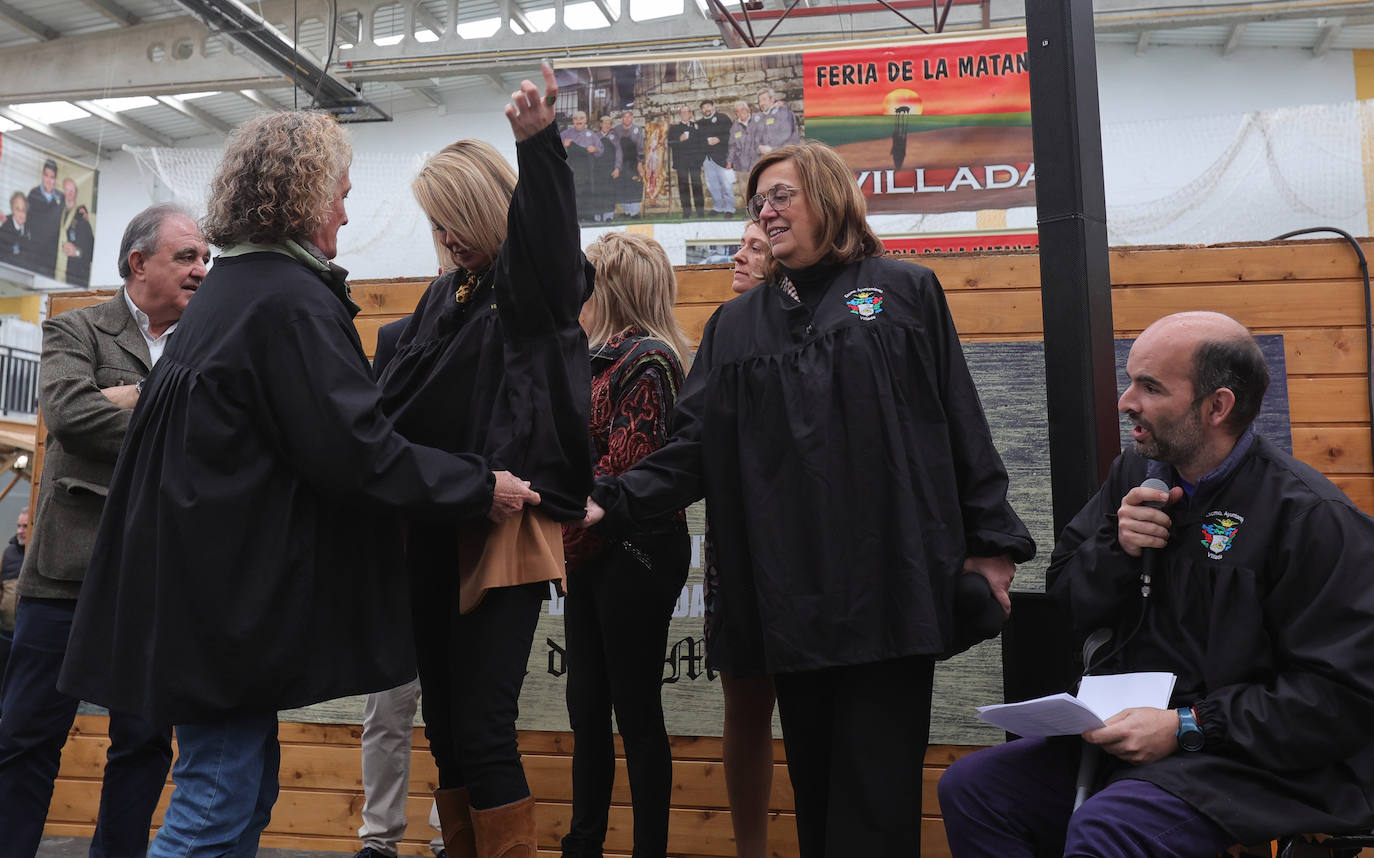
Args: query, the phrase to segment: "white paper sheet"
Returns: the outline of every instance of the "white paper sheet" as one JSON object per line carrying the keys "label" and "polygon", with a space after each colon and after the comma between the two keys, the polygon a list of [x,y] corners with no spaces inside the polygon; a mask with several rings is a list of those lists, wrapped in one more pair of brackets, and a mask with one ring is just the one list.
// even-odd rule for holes
{"label": "white paper sheet", "polygon": [[1105,720],[1126,709],[1140,707],[1166,708],[1176,679],[1174,673],[1144,672],[1113,675],[1095,675],[1082,677],[1078,697],[1063,693],[1021,702],[978,707],[979,719],[1023,737],[1040,737],[1077,734],[1104,726]]}

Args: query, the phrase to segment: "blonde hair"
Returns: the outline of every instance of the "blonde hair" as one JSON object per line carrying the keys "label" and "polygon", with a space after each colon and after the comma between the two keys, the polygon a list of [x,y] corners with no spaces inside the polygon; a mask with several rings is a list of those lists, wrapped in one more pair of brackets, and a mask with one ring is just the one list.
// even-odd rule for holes
{"label": "blonde hair", "polygon": [[207,242],[223,247],[246,241],[263,243],[308,237],[321,227],[330,214],[333,198],[351,162],[352,150],[345,131],[331,115],[301,111],[260,114],[242,123],[232,134],[222,160],[211,182],[207,213],[201,225]]}
{"label": "blonde hair", "polygon": [[791,161],[795,165],[802,187],[802,193],[809,195],[810,207],[818,222],[817,247],[826,250],[819,262],[851,263],[863,258],[882,255],[883,243],[872,231],[866,220],[866,204],[849,165],[831,147],[816,141],[805,141],[777,148],[761,157],[751,169],[747,185],[746,199],[755,196],[761,172],[777,162]]}
{"label": "blonde hair", "polygon": [[662,246],[654,239],[622,232],[610,232],[602,235],[587,248],[586,257],[595,267],[595,288],[589,301],[592,312],[593,329],[587,332],[591,347],[603,345],[614,336],[633,326],[668,345],[679,361],[686,365],[689,345],[673,310],[676,301],[677,287],[674,271]]}
{"label": "blonde hair", "polygon": [[[465,247],[481,252],[490,260],[494,260],[506,236],[508,211],[516,180],[515,172],[495,148],[480,140],[466,139],[451,144],[426,162],[411,184],[414,196],[430,221],[457,237]],[[433,238],[441,266],[445,271],[457,267],[457,263],[435,234]]]}

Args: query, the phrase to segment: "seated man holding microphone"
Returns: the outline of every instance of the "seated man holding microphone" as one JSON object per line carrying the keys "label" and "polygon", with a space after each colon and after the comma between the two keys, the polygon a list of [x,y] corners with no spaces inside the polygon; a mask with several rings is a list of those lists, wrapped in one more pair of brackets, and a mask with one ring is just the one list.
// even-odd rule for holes
{"label": "seated man holding microphone", "polygon": [[[978,856],[1211,856],[1235,843],[1257,844],[1291,833],[1348,831],[1374,824],[1374,589],[1374,521],[1314,469],[1281,451],[1251,429],[1270,376],[1250,331],[1222,313],[1191,312],[1167,316],[1144,330],[1131,349],[1127,367],[1130,382],[1118,405],[1133,425],[1134,446],[1116,459],[1106,483],[1061,534],[1048,571],[1048,592],[1067,609],[1079,639],[1104,626],[1114,634],[1092,672],[1171,671],[1178,676],[1168,708],[1127,708],[1081,738],[1105,752],[1090,796],[1077,811],[1073,805],[1081,742],[1077,737],[1023,739],[973,754],[952,765],[940,782],[940,802],[954,858]],[[1168,492],[1141,483],[1161,479]],[[1155,553],[1147,568],[1141,555]]]}

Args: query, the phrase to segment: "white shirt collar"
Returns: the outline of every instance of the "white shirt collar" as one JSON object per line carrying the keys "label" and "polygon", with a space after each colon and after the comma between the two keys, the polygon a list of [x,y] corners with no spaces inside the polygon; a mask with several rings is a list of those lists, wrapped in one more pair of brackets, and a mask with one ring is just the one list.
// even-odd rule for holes
{"label": "white shirt collar", "polygon": [[150,356],[150,366],[155,364],[161,355],[169,337],[180,322],[174,322],[165,329],[160,336],[154,337],[150,331],[150,318],[134,303],[126,288],[122,293],[127,306],[130,312],[147,344]]}

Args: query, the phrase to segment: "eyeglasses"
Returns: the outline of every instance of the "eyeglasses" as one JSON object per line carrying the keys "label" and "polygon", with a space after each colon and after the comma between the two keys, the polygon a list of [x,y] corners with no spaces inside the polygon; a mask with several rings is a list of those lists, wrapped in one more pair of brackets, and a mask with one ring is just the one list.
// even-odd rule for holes
{"label": "eyeglasses", "polygon": [[788,208],[795,194],[801,193],[802,189],[782,184],[778,184],[762,192],[755,194],[748,202],[747,211],[751,219],[755,222],[759,222],[765,203],[771,205],[775,212],[780,212]]}

